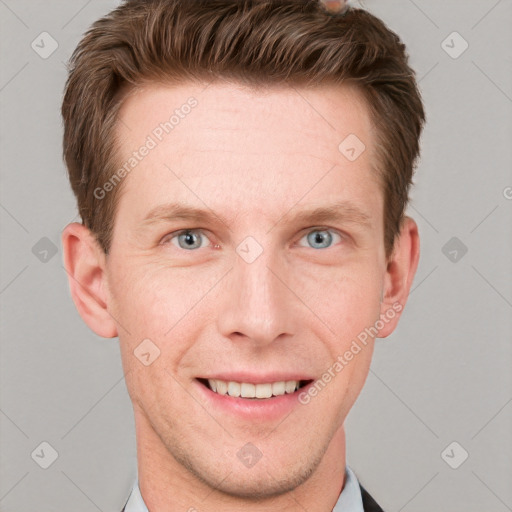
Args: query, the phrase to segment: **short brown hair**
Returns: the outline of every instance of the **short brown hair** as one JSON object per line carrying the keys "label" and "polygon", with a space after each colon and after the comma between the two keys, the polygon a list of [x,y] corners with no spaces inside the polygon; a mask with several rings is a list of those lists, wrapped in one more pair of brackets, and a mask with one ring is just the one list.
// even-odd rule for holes
{"label": "short brown hair", "polygon": [[106,255],[111,245],[115,214],[121,186],[115,187],[104,199],[98,199],[93,192],[112,177],[119,166],[115,133],[118,112],[127,93],[149,82],[172,83],[192,81],[233,80],[256,87],[275,84],[304,85],[353,82],[363,91],[377,136],[376,165],[384,193],[384,222],[386,255],[390,255],[404,215],[416,160],[420,153],[419,140],[426,117],[414,72],[409,66],[405,45],[383,22],[365,10],[350,7],[343,12],[332,13],[318,0],[125,0],[120,6],[94,23],[81,40],[71,57],[62,108],[64,124],[63,152],[82,222],[93,232]]}

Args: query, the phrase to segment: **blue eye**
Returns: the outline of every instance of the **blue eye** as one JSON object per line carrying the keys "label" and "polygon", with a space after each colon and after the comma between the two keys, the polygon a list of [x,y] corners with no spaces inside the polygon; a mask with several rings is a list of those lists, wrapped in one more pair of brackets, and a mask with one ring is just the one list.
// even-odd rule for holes
{"label": "blue eye", "polygon": [[169,239],[173,244],[175,239],[178,240],[178,247],[182,249],[189,250],[197,249],[201,247],[201,236],[205,236],[202,232],[195,230],[186,230],[179,232]]}
{"label": "blue eye", "polygon": [[326,229],[314,229],[308,233],[305,237],[312,248],[318,249],[322,249],[329,248],[333,241],[333,235],[338,237],[341,241],[341,236],[333,231]]}
{"label": "blue eye", "polygon": [[[209,240],[201,230],[193,229],[187,229],[175,233],[164,240],[164,244],[169,242],[181,249],[190,250],[198,249],[202,247],[202,239]],[[337,233],[329,229],[323,229],[317,228],[312,230],[300,239],[302,240],[307,237],[307,242],[309,246],[315,249],[325,249],[331,247],[336,236],[340,241],[343,238]]]}

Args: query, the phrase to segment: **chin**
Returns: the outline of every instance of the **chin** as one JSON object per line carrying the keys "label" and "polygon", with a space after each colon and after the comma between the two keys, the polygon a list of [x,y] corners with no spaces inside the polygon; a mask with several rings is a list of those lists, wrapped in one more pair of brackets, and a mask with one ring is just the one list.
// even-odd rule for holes
{"label": "chin", "polygon": [[297,488],[307,481],[315,471],[320,463],[324,454],[322,450],[316,454],[279,453],[280,457],[265,454],[253,465],[247,468],[234,452],[232,456],[226,454],[223,461],[218,460],[213,464],[198,453],[191,457],[189,452],[184,453],[181,449],[179,454],[174,453],[175,459],[193,475],[207,486],[229,497],[260,502],[285,494]]}
{"label": "chin", "polygon": [[210,475],[213,481],[205,482],[211,487],[215,487],[217,491],[234,498],[259,502],[274,498],[292,491],[304,483],[311,475],[316,467],[312,466],[297,468],[290,472],[290,470],[276,472],[274,467],[268,468],[263,466],[258,469],[255,467],[249,469],[245,468],[241,469],[237,467],[231,468],[231,473],[225,472],[229,475],[222,481],[218,482],[219,475],[216,469],[214,475]]}

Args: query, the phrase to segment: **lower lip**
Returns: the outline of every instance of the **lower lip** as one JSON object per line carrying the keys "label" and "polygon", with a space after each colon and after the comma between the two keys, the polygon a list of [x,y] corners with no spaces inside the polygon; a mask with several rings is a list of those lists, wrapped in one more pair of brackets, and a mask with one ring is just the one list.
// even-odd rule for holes
{"label": "lower lip", "polygon": [[199,388],[199,392],[211,403],[214,408],[237,416],[249,420],[255,420],[270,421],[278,419],[288,415],[297,407],[301,405],[298,399],[299,394],[307,390],[313,383],[313,381],[293,392],[265,399],[249,399],[238,397],[232,397],[228,395],[222,395],[212,391],[209,387],[204,385],[196,379],[195,382]]}

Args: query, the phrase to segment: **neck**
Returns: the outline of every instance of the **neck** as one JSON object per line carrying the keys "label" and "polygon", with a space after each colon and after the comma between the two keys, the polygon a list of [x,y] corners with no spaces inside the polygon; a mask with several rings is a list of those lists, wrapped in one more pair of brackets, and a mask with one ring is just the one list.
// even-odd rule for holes
{"label": "neck", "polygon": [[[291,491],[265,498],[253,499],[230,495],[215,488],[202,481],[188,469],[177,461],[140,411],[135,411],[137,444],[138,472],[139,486],[143,499],[150,512],[233,512],[243,510],[247,512],[302,512],[306,510],[314,510],[320,512],[331,512],[336,504],[345,482],[345,432],[342,424],[334,434],[319,464],[307,480]],[[219,488],[224,477],[219,475]]]}

